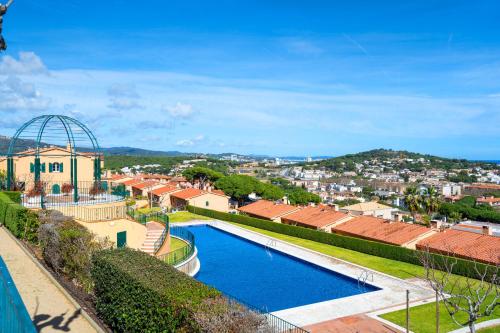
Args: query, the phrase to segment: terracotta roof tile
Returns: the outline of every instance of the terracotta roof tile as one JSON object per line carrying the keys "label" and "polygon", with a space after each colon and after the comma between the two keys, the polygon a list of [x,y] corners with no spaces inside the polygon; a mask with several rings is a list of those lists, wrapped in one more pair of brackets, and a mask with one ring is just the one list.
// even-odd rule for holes
{"label": "terracotta roof tile", "polygon": [[165,185],[165,186],[155,189],[151,192],[155,195],[159,196],[166,193],[172,192],[180,189],[177,188],[177,187],[169,185]]}
{"label": "terracotta roof tile", "polygon": [[128,186],[129,186],[143,182],[142,180],[138,179],[133,179],[123,182],[123,185]]}
{"label": "terracotta roof tile", "polygon": [[356,211],[363,211],[361,212],[367,211],[385,209],[390,209],[393,207],[388,206],[375,202],[370,201],[372,202],[369,202],[359,203],[343,207],[342,208],[343,210]]}
{"label": "terracotta roof tile", "polygon": [[386,220],[370,216],[359,216],[332,228],[332,232],[381,242],[396,245],[403,245],[426,233],[431,231],[430,229],[422,226],[399,222],[390,222]]}
{"label": "terracotta roof tile", "polygon": [[318,206],[314,207],[310,206],[281,218],[283,223],[293,224],[322,228],[337,222],[341,220],[349,217],[349,215],[345,213],[337,211],[329,207],[322,206]]}
{"label": "terracotta roof tile", "polygon": [[153,187],[161,184],[157,183],[159,182],[153,181],[145,181],[140,183],[132,185],[132,189],[133,188],[141,190],[145,189],[149,187]]}
{"label": "terracotta roof tile", "polygon": [[188,199],[199,196],[203,194],[208,193],[201,190],[193,188],[188,188],[172,194],[171,196],[174,197],[182,199]]}
{"label": "terracotta roof tile", "polygon": [[284,204],[277,204],[271,201],[264,200],[260,200],[254,203],[238,208],[239,211],[260,217],[268,219],[274,219],[282,216],[296,211],[301,208],[293,206]]}
{"label": "terracotta roof tile", "polygon": [[444,231],[423,240],[417,243],[417,249],[425,250],[427,248],[432,252],[447,254],[453,254],[458,257],[477,260],[481,262],[493,264],[500,264],[500,237],[493,236],[458,230],[448,229]]}

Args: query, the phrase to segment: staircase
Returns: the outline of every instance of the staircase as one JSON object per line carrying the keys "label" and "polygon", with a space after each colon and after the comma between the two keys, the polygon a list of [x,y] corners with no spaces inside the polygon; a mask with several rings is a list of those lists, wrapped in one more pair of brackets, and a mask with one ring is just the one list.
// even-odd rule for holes
{"label": "staircase", "polygon": [[145,252],[151,255],[155,254],[154,246],[155,242],[159,239],[162,234],[164,228],[165,228],[162,224],[155,222],[147,222],[146,225],[147,231],[145,240],[141,247],[141,251]]}

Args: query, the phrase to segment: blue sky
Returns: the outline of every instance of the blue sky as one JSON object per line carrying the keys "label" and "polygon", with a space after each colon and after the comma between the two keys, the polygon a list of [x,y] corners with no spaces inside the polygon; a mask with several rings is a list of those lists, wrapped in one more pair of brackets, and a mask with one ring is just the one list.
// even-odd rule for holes
{"label": "blue sky", "polygon": [[476,159],[500,159],[500,1],[204,1],[52,1],[16,0],[4,19],[4,35],[10,46],[0,59],[0,134],[11,135],[20,124],[38,114],[61,113],[78,117],[92,128],[103,146],[132,146],[153,149],[198,152],[228,152],[285,155],[337,155],[381,147]]}

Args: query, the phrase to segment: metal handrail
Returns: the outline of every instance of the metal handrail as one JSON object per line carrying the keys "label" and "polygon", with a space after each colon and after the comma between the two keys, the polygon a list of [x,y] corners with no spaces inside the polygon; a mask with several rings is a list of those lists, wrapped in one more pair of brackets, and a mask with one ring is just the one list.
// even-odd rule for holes
{"label": "metal handrail", "polygon": [[195,248],[195,236],[190,231],[183,227],[170,227],[170,236],[175,236],[185,241],[187,243],[180,248],[175,250],[168,253],[157,256],[157,258],[165,262],[170,265],[174,266],[184,261],[193,255]]}
{"label": "metal handrail", "polygon": [[167,221],[164,230],[163,230],[161,235],[160,238],[157,239],[154,244],[154,253],[156,254],[160,248],[164,243],[167,238],[168,232],[169,232],[169,228],[168,215],[167,217]]}

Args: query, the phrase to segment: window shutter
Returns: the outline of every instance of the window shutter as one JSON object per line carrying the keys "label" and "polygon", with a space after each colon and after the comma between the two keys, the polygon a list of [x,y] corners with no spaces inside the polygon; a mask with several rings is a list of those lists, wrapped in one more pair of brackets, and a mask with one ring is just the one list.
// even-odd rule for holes
{"label": "window shutter", "polygon": [[46,171],[46,163],[42,163],[41,166],[41,172],[45,173]]}
{"label": "window shutter", "polygon": [[62,161],[59,165],[59,171],[62,172],[63,172],[63,165]]}
{"label": "window shutter", "polygon": [[31,161],[30,166],[30,172],[33,173],[34,171],[34,165]]}
{"label": "window shutter", "polygon": [[53,167],[52,163],[49,163],[49,173],[53,172]]}

